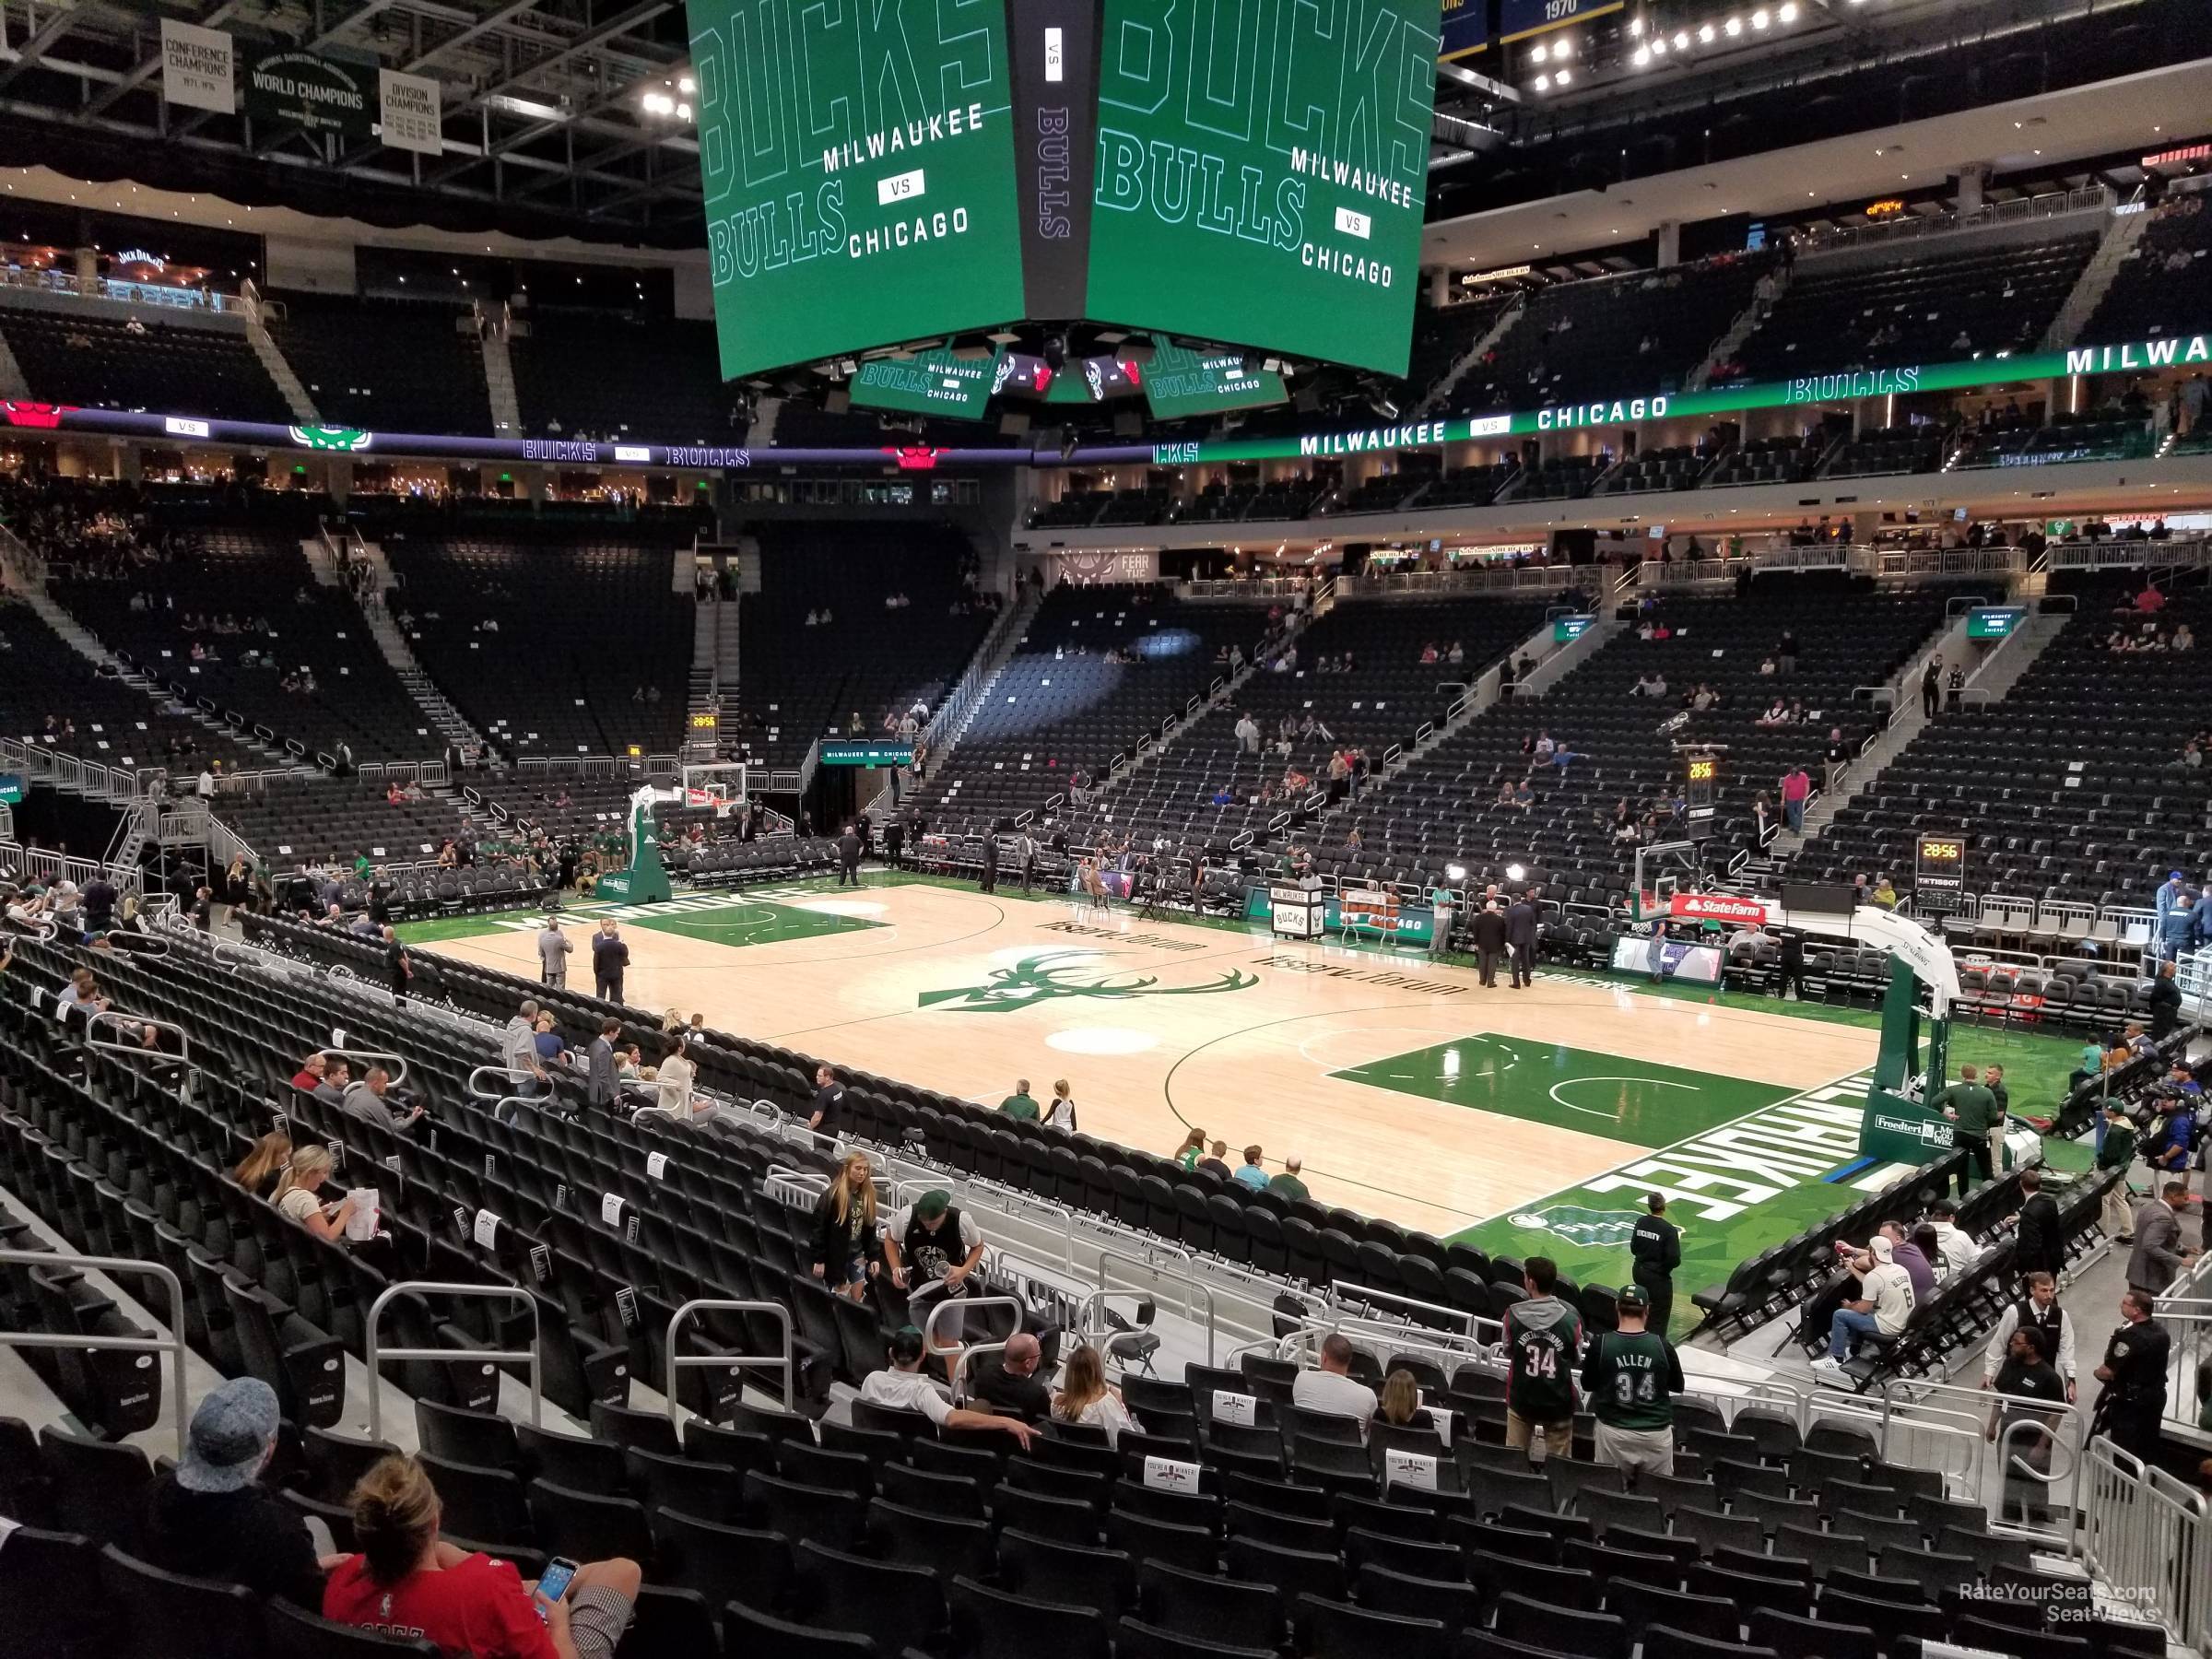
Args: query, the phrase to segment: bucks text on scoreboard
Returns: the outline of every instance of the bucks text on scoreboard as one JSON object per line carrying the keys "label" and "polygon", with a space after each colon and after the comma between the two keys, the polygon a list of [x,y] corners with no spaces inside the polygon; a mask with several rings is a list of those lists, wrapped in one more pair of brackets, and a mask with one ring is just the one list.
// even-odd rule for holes
{"label": "bucks text on scoreboard", "polygon": [[1441,0],[1105,0],[1099,80],[1099,124],[1088,310],[1096,318],[1275,348],[1399,373],[1406,370],[1432,115]]}

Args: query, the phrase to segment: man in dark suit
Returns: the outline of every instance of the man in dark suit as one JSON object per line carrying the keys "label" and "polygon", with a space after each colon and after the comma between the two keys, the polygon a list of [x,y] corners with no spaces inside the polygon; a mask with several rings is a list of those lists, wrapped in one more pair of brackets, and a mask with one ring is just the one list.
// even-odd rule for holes
{"label": "man in dark suit", "polygon": [[2150,1017],[2149,1034],[2155,1040],[2162,1040],[2177,1029],[2181,1018],[2182,1001],[2175,977],[2175,964],[2170,961],[2159,964],[2147,994],[2147,1004]]}
{"label": "man in dark suit", "polygon": [[854,824],[847,823],[839,840],[840,866],[839,886],[860,886],[859,866],[863,844],[860,834]]}
{"label": "man in dark suit", "polygon": [[986,894],[994,892],[997,875],[999,853],[995,825],[985,830],[982,838],[981,890]]}
{"label": "man in dark suit", "polygon": [[2065,1243],[2059,1210],[2054,1199],[2041,1191],[2041,1171],[2031,1167],[2020,1174],[2023,1202],[2018,1216],[2014,1270],[2020,1277],[2038,1272],[2048,1273],[2056,1280],[2065,1263]]}
{"label": "man in dark suit", "polygon": [[901,861],[905,830],[901,818],[895,813],[885,825],[884,839],[887,863],[895,870],[902,867]]}
{"label": "man in dark suit", "polygon": [[1506,912],[1507,933],[1512,953],[1512,983],[1514,988],[1525,988],[1532,982],[1534,963],[1537,947],[1538,926],[1535,900],[1537,889],[1531,888],[1514,900]]}
{"label": "man in dark suit", "polygon": [[1493,900],[1471,919],[1470,931],[1479,962],[1480,983],[1486,987],[1494,987],[1496,969],[1508,946],[1508,920]]}

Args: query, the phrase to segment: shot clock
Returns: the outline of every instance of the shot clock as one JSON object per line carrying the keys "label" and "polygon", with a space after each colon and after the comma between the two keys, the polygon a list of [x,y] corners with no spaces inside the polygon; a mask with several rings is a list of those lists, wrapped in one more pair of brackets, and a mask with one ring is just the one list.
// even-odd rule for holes
{"label": "shot clock", "polygon": [[1948,913],[1959,908],[1964,889],[1966,840],[1962,833],[1924,832],[1917,837],[1914,878],[1914,909],[1924,915]]}

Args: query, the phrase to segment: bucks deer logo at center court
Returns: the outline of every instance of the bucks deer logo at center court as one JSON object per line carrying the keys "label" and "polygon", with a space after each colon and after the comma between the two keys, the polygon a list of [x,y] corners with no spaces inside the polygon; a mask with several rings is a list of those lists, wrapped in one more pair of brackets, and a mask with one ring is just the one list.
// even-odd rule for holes
{"label": "bucks deer logo at center court", "polygon": [[1012,967],[994,970],[986,984],[924,992],[919,997],[920,1007],[945,1006],[948,1011],[1012,1012],[1057,999],[1078,998],[1116,1001],[1143,997],[1206,994],[1247,989],[1261,983],[1257,976],[1234,968],[1201,984],[1162,985],[1159,974],[1099,972],[1083,965],[1104,953],[1084,950],[1047,952],[1023,958]]}

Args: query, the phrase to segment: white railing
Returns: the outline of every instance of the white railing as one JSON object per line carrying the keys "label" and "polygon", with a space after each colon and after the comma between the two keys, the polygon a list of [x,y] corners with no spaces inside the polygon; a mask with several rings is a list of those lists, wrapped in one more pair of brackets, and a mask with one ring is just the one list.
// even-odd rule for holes
{"label": "white railing", "polygon": [[76,299],[98,299],[182,310],[223,312],[237,309],[239,302],[233,296],[170,285],[134,282],[104,277],[93,277],[89,289],[73,270],[32,269],[9,265],[0,267],[0,287],[53,293]]}
{"label": "white railing", "polygon": [[2172,568],[2202,568],[2212,563],[2212,538],[2170,539],[2165,540],[2105,538],[2095,541],[2053,545],[2046,549],[2042,566],[2047,570],[2099,571],[2114,569]]}
{"label": "white railing", "polygon": [[1564,586],[1583,584],[1598,567],[1564,564],[1501,564],[1471,566],[1444,571],[1369,571],[1340,581],[1339,589],[1348,597],[1384,597],[1486,592],[1555,592]]}
{"label": "white railing", "polygon": [[2108,211],[2119,202],[2116,194],[2108,186],[2100,185],[1985,205],[1973,212],[1904,217],[1866,226],[1842,227],[1811,235],[1801,247],[1805,253],[1821,253],[1856,247],[1914,240],[2091,211]]}
{"label": "white railing", "polygon": [[2212,1653],[2212,1524],[2203,1497],[2159,1469],[2148,1467],[2103,1436],[2087,1448],[2082,1539],[2083,1559],[2137,1618],[2155,1619],[2171,1640],[2200,1653]]}

